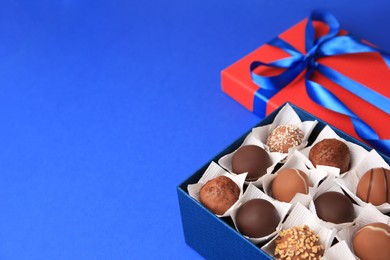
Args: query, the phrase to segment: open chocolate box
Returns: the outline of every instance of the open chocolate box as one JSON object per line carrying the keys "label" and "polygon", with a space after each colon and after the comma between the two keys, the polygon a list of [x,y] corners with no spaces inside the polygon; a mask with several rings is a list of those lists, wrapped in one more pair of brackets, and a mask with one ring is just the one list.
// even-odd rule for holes
{"label": "open chocolate box", "polygon": [[[231,153],[241,146],[248,134],[252,132],[251,128],[246,133],[213,158],[181,184],[177,188],[181,214],[182,222],[186,243],[207,259],[272,259],[273,257],[261,249],[266,242],[257,244],[250,241],[237,231],[231,218],[229,217],[218,217],[189,195],[187,188],[189,184],[197,183],[212,162],[218,163],[219,159],[226,155]],[[316,121],[318,122],[313,129],[308,139],[308,143],[306,147],[310,146],[316,139],[322,130],[328,125],[341,138],[347,141],[358,145],[368,151],[372,151],[372,148],[347,134],[333,127],[311,114],[292,104],[289,104],[302,121]],[[285,105],[283,105],[265,118],[258,124],[254,127],[264,126],[272,123],[279,112]],[[386,163],[390,165],[390,159],[387,155],[380,154]],[[387,217],[388,213],[383,215]]]}

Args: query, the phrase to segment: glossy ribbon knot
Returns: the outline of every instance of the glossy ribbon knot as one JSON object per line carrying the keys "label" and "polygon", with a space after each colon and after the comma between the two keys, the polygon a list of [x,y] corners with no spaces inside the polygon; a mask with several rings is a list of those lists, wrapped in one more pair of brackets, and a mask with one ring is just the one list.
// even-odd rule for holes
{"label": "glossy ribbon knot", "polygon": [[[373,52],[379,53],[387,65],[390,69],[390,55],[376,48],[365,44],[349,35],[338,36],[340,28],[339,24],[335,17],[329,13],[316,11],[312,13],[307,22],[305,34],[305,43],[306,55],[300,52],[287,42],[276,38],[267,44],[281,49],[292,56],[269,63],[265,63],[257,61],[253,62],[250,67],[251,75],[254,83],[260,87],[255,96],[254,108],[256,113],[256,107],[259,101],[266,102],[274,95],[306,70],[304,75],[305,79],[306,90],[310,98],[318,104],[328,109],[350,117],[356,132],[361,138],[379,150],[390,155],[390,140],[381,140],[375,131],[352,111],[339,99],[322,85],[310,80],[310,76],[317,71],[340,86],[375,106],[386,113],[390,115],[390,99],[371,89],[316,61],[318,58],[337,55]],[[271,68],[279,68],[286,69],[281,74],[274,76],[265,76],[259,75],[253,72],[260,66]],[[316,39],[313,21],[319,21],[324,23],[330,28],[328,33]]]}

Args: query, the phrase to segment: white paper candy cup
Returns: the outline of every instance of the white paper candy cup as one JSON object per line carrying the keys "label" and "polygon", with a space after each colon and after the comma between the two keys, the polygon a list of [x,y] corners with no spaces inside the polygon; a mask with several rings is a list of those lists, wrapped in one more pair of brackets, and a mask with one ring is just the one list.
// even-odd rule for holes
{"label": "white paper candy cup", "polygon": [[333,260],[337,259],[350,260],[356,260],[356,258],[350,249],[345,241],[340,241],[342,242],[339,242],[334,245],[327,250],[325,252],[322,258],[320,259],[325,260]]}
{"label": "white paper candy cup", "polygon": [[[301,144],[297,146],[290,148],[288,154],[289,155],[295,150],[299,150],[303,148],[307,145],[307,141],[312,131],[318,122],[316,121],[306,121],[302,122],[298,115],[292,108],[289,104],[286,104],[279,112],[274,119],[272,124],[255,128],[252,131],[254,137],[263,143],[269,152],[268,146],[266,145],[268,137],[275,128],[281,125],[292,125],[296,126],[301,129],[304,134],[304,136]],[[282,154],[286,157],[288,155],[283,153],[271,152],[277,154]]]}
{"label": "white paper candy cup", "polygon": [[[201,189],[204,184],[211,180],[220,176],[225,176],[229,178],[237,184],[240,189],[240,193],[239,198],[243,196],[243,188],[245,180],[247,173],[242,174],[238,175],[234,175],[226,171],[217,164],[215,162],[211,162],[211,163],[203,175],[200,179],[197,184],[191,184],[187,187],[189,195],[199,202],[200,202],[199,194]],[[223,217],[230,216],[231,212],[239,205],[239,200],[234,204],[222,215],[215,215],[219,217]]]}
{"label": "white paper candy cup", "polygon": [[[325,126],[318,136],[314,143],[310,146],[305,148],[300,151],[306,158],[305,163],[310,168],[315,168],[309,159],[309,153],[312,147],[319,142],[325,139],[331,139],[333,138],[344,142],[348,147],[350,151],[351,157],[351,162],[349,171],[354,170],[361,161],[368,153],[364,148],[351,142],[349,142],[339,137],[329,126]],[[326,170],[330,175],[339,176],[341,170],[335,167],[325,166],[318,165],[317,168],[321,168]],[[342,174],[343,175],[347,173],[348,171]]]}
{"label": "white paper candy cup", "polygon": [[[321,225],[321,224],[318,220],[306,207],[299,203],[297,203],[292,210],[290,214],[282,225],[282,230],[288,229],[297,226],[301,226],[306,225],[318,235],[320,239],[320,241],[324,247],[326,253],[327,249],[330,247],[333,240],[335,236],[336,230],[334,229],[329,229]],[[276,236],[269,242],[262,247],[262,250],[272,256],[274,255],[275,245]]]}
{"label": "white paper candy cup", "polygon": [[349,227],[341,230],[337,232],[336,236],[337,240],[341,241],[344,240],[349,247],[352,252],[353,252],[353,240],[355,233],[359,230],[364,226],[371,223],[380,222],[385,224],[390,225],[390,217],[387,216],[381,213],[376,207],[371,204],[367,204],[363,209],[362,213],[361,213],[355,221],[355,225]]}
{"label": "white paper candy cup", "polygon": [[[324,193],[329,192],[338,192],[344,195],[344,194],[341,188],[335,182],[333,177],[329,177],[323,181],[317,188],[313,189],[314,193],[312,197],[314,199],[310,202],[309,206],[309,210],[317,217],[319,222],[324,226],[330,229],[335,228],[336,230],[340,230],[344,228],[346,228],[353,225],[355,221],[345,223],[337,224],[329,222],[327,222],[319,218],[317,214],[314,202],[318,197]],[[359,206],[355,204],[353,204],[354,210],[354,219],[356,219],[361,213],[363,209]]]}
{"label": "white paper candy cup", "polygon": [[[276,235],[281,228],[282,222],[285,217],[288,213],[290,209],[290,205],[286,203],[280,202],[273,199],[268,196],[255,186],[251,182],[244,194],[239,200],[240,206],[246,202],[253,199],[263,199],[268,201],[274,205],[278,212],[280,217],[280,221],[275,231],[267,236],[258,238],[252,238],[244,235],[244,237],[256,244],[264,242],[270,239]],[[236,207],[234,211],[232,212],[231,216],[233,221],[237,231],[238,229],[236,223],[236,214],[239,207]]]}
{"label": "white paper candy cup", "polygon": [[263,187],[265,192],[268,196],[272,197],[272,182],[277,176],[280,171],[291,168],[300,170],[305,173],[308,177],[310,187],[309,188],[309,194],[304,194],[299,193],[288,203],[292,206],[298,203],[298,202],[306,207],[308,207],[311,200],[312,200],[313,190],[317,187],[321,180],[327,176],[326,172],[320,169],[313,169],[309,170],[302,161],[298,151],[294,151],[294,153],[288,159],[284,165],[274,174],[269,175],[264,177],[263,183]]}
{"label": "white paper candy cup", "polygon": [[[360,199],[356,194],[357,187],[360,180],[365,173],[369,170],[373,168],[382,167],[390,170],[390,167],[378,153],[374,150],[369,152],[355,169],[342,176],[342,177],[335,180],[356,203],[363,207],[368,204]],[[384,203],[384,204],[375,207],[384,214],[390,212],[390,203]]]}
{"label": "white paper candy cup", "polygon": [[[265,149],[264,145],[257,139],[254,137],[253,133],[250,133],[239,148],[233,152],[224,156],[219,159],[218,164],[230,172],[236,174],[241,174],[239,173],[234,173],[232,169],[232,160],[233,156],[238,149],[244,146],[249,145],[254,145],[258,146],[263,149]],[[271,174],[273,170],[279,161],[280,162],[285,156],[285,155],[278,153],[271,153],[267,151],[266,151],[270,157],[271,161],[271,165],[267,168],[267,172],[257,180],[252,182],[245,181],[246,184],[252,183],[257,186],[261,187],[264,176]]]}

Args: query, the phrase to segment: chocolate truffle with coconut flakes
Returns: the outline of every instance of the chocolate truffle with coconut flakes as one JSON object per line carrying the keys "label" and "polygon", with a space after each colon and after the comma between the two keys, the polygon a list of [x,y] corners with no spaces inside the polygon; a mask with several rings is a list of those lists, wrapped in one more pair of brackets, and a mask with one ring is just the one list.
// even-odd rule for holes
{"label": "chocolate truffle with coconut flakes", "polygon": [[280,125],[274,129],[268,137],[267,140],[267,147],[268,145],[270,151],[273,152],[288,153],[288,149],[292,147],[300,145],[302,143],[304,135],[301,129],[300,130],[297,126],[291,125]]}

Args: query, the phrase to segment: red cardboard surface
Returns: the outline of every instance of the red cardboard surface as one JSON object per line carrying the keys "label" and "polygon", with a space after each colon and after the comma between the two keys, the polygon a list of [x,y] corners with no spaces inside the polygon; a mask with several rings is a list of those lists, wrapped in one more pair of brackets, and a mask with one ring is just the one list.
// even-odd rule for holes
{"label": "red cardboard surface", "polygon": [[[365,53],[363,54],[353,54],[328,57],[317,59],[318,62],[334,69],[348,77],[365,85],[383,95],[390,98],[390,71],[379,54],[375,53]],[[265,44],[224,70],[222,72],[222,90],[253,112],[254,96],[255,92],[260,88],[252,82],[250,71],[250,64],[254,61],[271,62],[290,55],[279,49]],[[266,109],[266,116],[285,102],[291,102],[314,114],[320,118],[348,133],[357,138],[358,137],[349,118],[345,116],[324,108],[312,101],[306,92],[305,85],[303,73],[292,82],[280,91],[268,101]],[[338,85],[334,83],[316,71],[312,76],[311,79],[321,84],[333,93],[351,109],[356,114],[372,127],[382,139],[390,139],[390,130],[385,122],[390,122],[390,115],[379,109]],[[304,41],[305,27],[308,19],[305,19],[278,36],[282,39],[288,42],[304,54],[305,52]],[[316,33],[321,34],[327,31],[327,27],[320,23],[315,23]]]}

